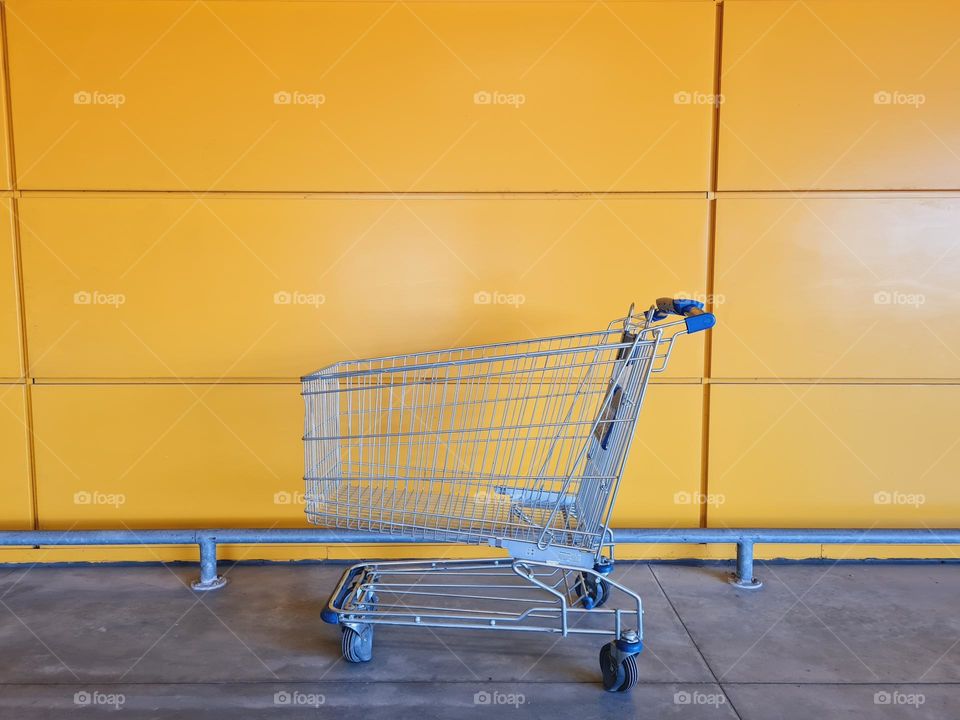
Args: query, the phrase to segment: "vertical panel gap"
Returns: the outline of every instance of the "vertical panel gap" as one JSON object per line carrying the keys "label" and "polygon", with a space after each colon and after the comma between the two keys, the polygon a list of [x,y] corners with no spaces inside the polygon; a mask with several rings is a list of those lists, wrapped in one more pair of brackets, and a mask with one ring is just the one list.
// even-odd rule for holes
{"label": "vertical panel gap", "polygon": [[[712,108],[709,171],[709,180],[707,230],[706,297],[707,309],[714,312],[716,235],[717,227],[717,193],[719,166],[719,132],[722,65],[723,13],[724,8],[722,0],[717,0],[715,7],[714,69],[712,94],[715,100]],[[706,337],[704,350],[702,422],[701,435],[701,471],[699,517],[700,527],[708,527],[710,427],[710,402],[712,389],[710,381],[712,368],[712,331]]]}
{"label": "vertical panel gap", "polygon": [[14,143],[7,7],[4,3],[0,3],[0,50],[2,52],[4,105],[6,128],[5,142],[7,151],[7,171],[11,189],[10,206],[10,220],[13,249],[17,312],[19,325],[19,343],[21,375],[25,380],[23,395],[28,477],[31,511],[31,524],[33,529],[39,529],[39,518],[34,436],[32,379],[30,373],[27,333],[21,239],[19,215],[19,193],[17,184]]}

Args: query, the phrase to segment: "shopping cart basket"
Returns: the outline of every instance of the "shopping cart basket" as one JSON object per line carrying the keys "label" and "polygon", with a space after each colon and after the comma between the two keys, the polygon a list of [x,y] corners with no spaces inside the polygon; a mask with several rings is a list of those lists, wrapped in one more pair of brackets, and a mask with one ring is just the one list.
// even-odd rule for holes
{"label": "shopping cart basket", "polygon": [[[714,317],[697,301],[664,298],[647,310],[611,322],[606,330],[530,340],[337,363],[304,378],[306,512],[310,522],[332,528],[398,535],[404,538],[487,545],[505,549],[509,557],[478,560],[391,561],[358,563],[345,571],[321,616],[326,622],[342,624],[342,656],[353,663],[371,660],[374,625],[613,635],[599,655],[605,688],[625,692],[638,680],[636,656],[642,649],[642,607],[639,595],[610,578],[615,552],[610,523],[622,472],[651,374],[664,370],[677,337],[713,327]],[[614,588],[630,600],[629,609],[601,608]],[[610,618],[612,629],[601,629],[579,622],[586,613]]]}

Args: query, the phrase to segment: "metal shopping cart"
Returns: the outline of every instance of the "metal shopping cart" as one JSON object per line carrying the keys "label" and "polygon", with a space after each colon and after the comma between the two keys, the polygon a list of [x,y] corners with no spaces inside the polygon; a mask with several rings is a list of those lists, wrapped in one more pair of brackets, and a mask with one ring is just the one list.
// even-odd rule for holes
{"label": "metal shopping cart", "polygon": [[[374,625],[486,629],[567,634],[588,633],[614,637],[600,651],[603,685],[610,691],[628,691],[638,680],[636,656],[642,649],[642,604],[639,595],[610,578],[614,557],[614,540],[610,522],[623,469],[650,376],[666,368],[676,338],[712,327],[716,319],[694,300],[664,298],[647,310],[611,322],[606,330],[530,340],[337,363],[304,378],[306,512],[310,522],[328,527],[504,548],[509,556],[490,559],[364,562],[346,569],[321,616],[325,621],[342,625],[342,656],[351,663],[371,660]],[[613,590],[625,593],[629,608],[602,608]],[[580,622],[585,614],[606,617],[613,628]]]}

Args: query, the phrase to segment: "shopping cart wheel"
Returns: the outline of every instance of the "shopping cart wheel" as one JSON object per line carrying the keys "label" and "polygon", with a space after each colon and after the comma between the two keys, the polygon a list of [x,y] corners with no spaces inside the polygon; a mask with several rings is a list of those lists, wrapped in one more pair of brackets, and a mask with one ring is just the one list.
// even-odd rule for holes
{"label": "shopping cart wheel", "polygon": [[373,625],[363,625],[359,631],[352,627],[342,626],[342,641],[341,648],[344,659],[352,663],[369,662],[372,658]]}
{"label": "shopping cart wheel", "polygon": [[615,641],[602,646],[600,653],[600,664],[604,688],[611,692],[625,692],[630,690],[637,684],[639,676],[636,654],[625,655],[617,651]]}
{"label": "shopping cart wheel", "polygon": [[579,599],[583,607],[587,609],[591,609],[598,608],[605,604],[609,597],[610,591],[610,585],[602,579],[592,574],[580,572],[574,584],[574,591]]}

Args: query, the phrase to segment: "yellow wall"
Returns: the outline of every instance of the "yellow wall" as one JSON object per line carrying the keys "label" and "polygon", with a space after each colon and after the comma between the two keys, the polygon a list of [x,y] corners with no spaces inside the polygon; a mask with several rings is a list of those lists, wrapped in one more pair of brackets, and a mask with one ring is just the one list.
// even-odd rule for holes
{"label": "yellow wall", "polygon": [[[626,526],[955,526],[960,503],[960,293],[960,47],[955,42],[960,6],[948,0],[754,0],[633,2],[306,2],[150,0],[4,0],[0,180],[0,493],[0,527],[44,529],[302,525],[299,375],[338,359],[537,336],[602,326],[634,302],[674,293],[709,297],[720,322],[710,337],[686,339],[648,397],[615,519]],[[192,548],[7,550],[0,560],[192,558]],[[760,548],[768,556],[951,556],[953,548]],[[353,557],[385,548],[244,548],[226,550],[230,557]],[[620,555],[724,557],[729,548],[624,548]],[[522,294],[520,306],[476,304],[482,290]]]}

